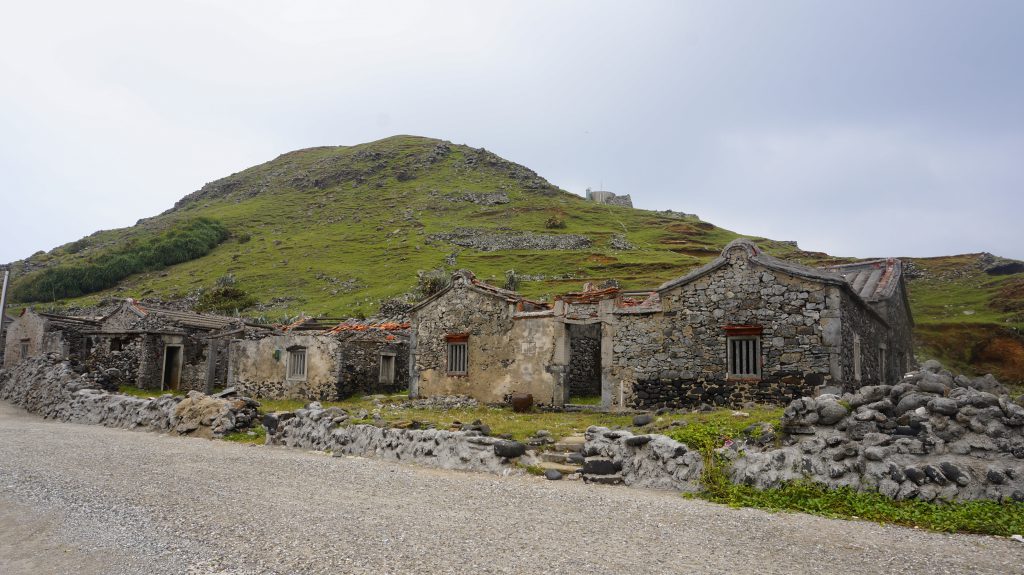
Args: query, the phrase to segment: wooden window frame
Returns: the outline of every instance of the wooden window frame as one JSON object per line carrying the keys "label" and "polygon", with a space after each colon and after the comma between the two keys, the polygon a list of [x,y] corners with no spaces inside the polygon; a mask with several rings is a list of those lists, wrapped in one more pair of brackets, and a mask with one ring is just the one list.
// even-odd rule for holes
{"label": "wooden window frame", "polygon": [[379,359],[379,374],[378,383],[387,384],[394,384],[396,377],[396,354],[392,352],[381,352]]}
{"label": "wooden window frame", "polygon": [[462,333],[457,334],[450,334],[445,337],[446,365],[446,373],[451,376],[464,376],[468,374],[469,360],[468,334]]}
{"label": "wooden window frame", "polygon": [[[303,347],[292,347],[287,350],[288,356],[286,369],[287,376],[287,380],[292,381],[306,381],[308,372],[308,357],[307,348]],[[296,363],[301,356],[301,364]],[[298,372],[301,365],[301,373]]]}

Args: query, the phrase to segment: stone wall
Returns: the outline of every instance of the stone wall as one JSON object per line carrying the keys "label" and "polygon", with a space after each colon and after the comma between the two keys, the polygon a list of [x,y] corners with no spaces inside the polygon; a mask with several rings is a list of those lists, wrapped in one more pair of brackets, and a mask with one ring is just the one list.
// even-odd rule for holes
{"label": "stone wall", "polygon": [[125,334],[123,335],[96,335],[90,336],[90,352],[85,362],[89,371],[107,373],[113,386],[128,385],[137,387],[139,374],[140,356],[142,352],[142,336],[138,334]]}
{"label": "stone wall", "polygon": [[[389,342],[384,334],[365,334],[361,333],[340,342],[341,375],[337,390],[337,397],[344,398],[358,393],[367,394],[385,393],[389,394],[409,390],[409,347],[406,341],[393,340]],[[394,358],[394,378],[391,383],[381,382],[381,358],[385,353]]]}
{"label": "stone wall", "polygon": [[[882,382],[880,347],[884,344],[889,347],[889,334],[887,326],[876,313],[844,291],[838,290],[841,298],[842,340],[843,344],[840,349],[840,363],[842,371],[841,381],[845,391],[853,391],[864,385],[875,385]],[[855,359],[858,338],[860,350],[860,379],[857,378]]]}
{"label": "stone wall", "polygon": [[[341,349],[339,342],[334,336],[289,334],[269,336],[258,340],[232,340],[229,345],[229,386],[234,387],[242,394],[260,398],[275,399],[285,398],[315,400],[337,400],[339,383],[341,379],[340,361]],[[306,351],[306,377],[302,379],[288,379],[288,350],[293,347],[303,347]]]}
{"label": "stone wall", "polygon": [[350,417],[343,409],[335,407],[324,409],[315,403],[293,413],[271,415],[263,420],[268,429],[267,444],[297,448],[330,451],[334,456],[347,455],[371,457],[448,469],[502,473],[508,473],[515,469],[516,458],[499,455],[504,447],[513,448],[512,453],[525,454],[525,446],[497,438],[485,436],[475,431],[451,431],[432,429],[419,430],[386,428],[363,424],[349,425]]}
{"label": "stone wall", "polygon": [[570,357],[566,373],[566,384],[569,389],[570,396],[588,397],[601,395],[601,324],[566,324],[566,329],[569,341]]}
{"label": "stone wall", "polygon": [[[839,301],[829,296],[833,287],[766,268],[749,260],[747,251],[741,246],[728,251],[726,264],[696,279],[661,291],[661,311],[645,314],[618,314],[613,322],[613,380],[625,382],[630,391],[627,403],[637,407],[650,407],[658,405],[693,406],[703,403],[739,405],[747,401],[781,403],[813,392],[813,388],[831,381],[830,358],[838,349],[828,341],[821,321],[823,316],[840,316]],[[756,325],[762,328],[761,341],[762,377],[758,380],[730,379],[727,374],[727,336],[724,328],[729,325]]]}
{"label": "stone wall", "polygon": [[[9,327],[5,342],[4,366],[10,368],[16,365],[28,357],[35,357],[43,354],[43,337],[46,327],[46,320],[38,315],[27,311],[15,319]],[[23,342],[28,344],[28,355],[24,357],[21,352],[21,346]]]}
{"label": "stone wall", "polygon": [[622,430],[613,430],[603,427],[592,426],[586,430],[584,452],[589,457],[601,457],[609,459],[619,470],[624,484],[633,487],[674,490],[692,492],[700,490],[700,480],[704,467],[703,457],[699,453],[692,451],[685,445],[662,435],[638,435]]}
{"label": "stone wall", "polygon": [[911,373],[897,385],[866,386],[842,397],[826,395],[794,401],[786,410],[781,424],[788,435],[782,447],[765,449],[755,445],[737,444],[720,452],[732,461],[729,473],[734,482],[762,488],[775,487],[786,481],[809,479],[833,488],[847,486],[858,490],[877,491],[893,499],[948,500],[992,499],[1024,501],[1024,407],[1007,398],[976,389],[969,378],[955,378],[934,363],[925,370]]}
{"label": "stone wall", "polygon": [[44,357],[27,360],[10,369],[0,370],[0,398],[40,416],[68,422],[212,437],[249,427],[257,416],[258,403],[246,398],[223,399],[192,392],[186,397],[167,395],[151,399],[141,398],[103,391],[97,380],[97,374],[78,374],[69,361],[62,360],[56,353]]}
{"label": "stone wall", "polygon": [[[452,289],[415,311],[412,325],[414,376],[411,391],[417,398],[444,395],[467,395],[484,402],[495,403],[505,402],[513,392],[531,393],[536,403],[561,405],[566,400],[561,371],[565,362],[560,357],[556,362],[556,348],[565,328],[551,316],[515,318],[514,305],[502,297],[483,293],[466,285],[465,278],[455,276]],[[447,373],[447,335],[467,334],[468,372],[465,376]]]}

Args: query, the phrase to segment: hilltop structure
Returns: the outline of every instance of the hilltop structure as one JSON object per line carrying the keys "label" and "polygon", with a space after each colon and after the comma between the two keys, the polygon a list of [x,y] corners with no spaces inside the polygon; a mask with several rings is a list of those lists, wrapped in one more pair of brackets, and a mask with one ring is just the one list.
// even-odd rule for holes
{"label": "hilltop structure", "polygon": [[609,191],[597,191],[586,188],[585,199],[596,203],[629,207],[633,207],[630,195],[618,195]]}
{"label": "hilltop structure", "polygon": [[530,301],[517,294],[482,283],[466,270],[455,274],[449,287],[412,308],[410,393],[415,396],[466,394],[488,402],[502,401],[515,392],[531,393],[538,402],[560,406],[581,390],[599,390],[603,406],[610,408],[694,407],[702,404],[739,405],[748,402],[781,404],[831,386],[851,391],[864,385],[897,382],[912,362],[911,320],[900,260],[882,260],[822,270],[772,258],[748,240],[735,240],[711,263],[651,290],[626,292],[614,287],[602,289],[589,285],[583,291],[558,297],[553,306]]}

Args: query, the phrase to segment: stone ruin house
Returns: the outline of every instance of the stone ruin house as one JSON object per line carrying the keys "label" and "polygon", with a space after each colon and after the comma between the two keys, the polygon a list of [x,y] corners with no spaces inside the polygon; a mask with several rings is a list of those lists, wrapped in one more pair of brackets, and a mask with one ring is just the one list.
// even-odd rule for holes
{"label": "stone ruin house", "polygon": [[4,360],[6,349],[6,336],[9,326],[14,322],[14,318],[12,318],[5,313],[3,313],[2,320],[0,327],[0,366],[4,366]]}
{"label": "stone ruin house", "polygon": [[564,405],[575,395],[599,395],[606,408],[694,407],[702,404],[739,405],[749,402],[781,404],[830,386],[852,390],[864,385],[896,382],[913,362],[910,313],[900,261],[891,259],[818,269],[770,257],[747,239],[731,242],[713,262],[651,290],[588,289],[556,298],[553,306],[528,301],[517,294],[489,286],[463,270],[455,274],[450,287],[413,307],[410,393],[416,397],[463,393],[486,402],[501,402],[514,392],[531,393],[539,404]]}
{"label": "stone ruin house", "polygon": [[208,392],[225,386],[227,379],[227,345],[229,338],[266,330],[262,327],[248,324],[237,318],[175,310],[143,305],[128,298],[115,310],[100,320],[95,328],[85,331],[89,352],[85,361],[90,368],[97,371],[116,370],[115,384],[125,384],[149,390],[202,391]]}
{"label": "stone ruin house", "polygon": [[229,384],[245,395],[264,398],[294,398],[316,400],[336,400],[359,394],[394,393],[407,390],[409,383],[409,325],[404,319],[384,320],[347,320],[343,321],[307,318],[277,330],[242,339],[235,339],[230,343]]}
{"label": "stone ruin house", "polygon": [[99,326],[100,318],[76,317],[40,312],[25,308],[20,315],[8,324],[4,341],[4,367],[10,368],[27,358],[39,356],[49,353],[56,353],[64,357],[84,358],[88,352],[88,340],[82,335],[87,331],[95,329]]}
{"label": "stone ruin house", "polygon": [[447,287],[413,307],[411,324],[410,395],[416,397],[465,394],[485,402],[497,403],[506,401],[511,394],[518,392],[531,393],[537,402],[560,405],[564,403],[565,390],[562,366],[552,360],[558,352],[555,346],[565,338],[557,337],[553,311],[547,305],[525,299],[514,292],[498,288],[477,280],[472,273],[464,270],[456,273]]}

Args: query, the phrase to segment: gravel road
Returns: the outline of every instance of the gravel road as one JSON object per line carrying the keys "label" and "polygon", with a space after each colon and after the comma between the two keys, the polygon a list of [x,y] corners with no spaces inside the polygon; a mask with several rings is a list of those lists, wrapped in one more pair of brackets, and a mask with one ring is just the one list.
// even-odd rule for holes
{"label": "gravel road", "polygon": [[106,573],[587,573],[1024,573],[1024,545],[1004,538],[943,534],[801,515],[729,508],[682,498],[672,493],[587,485],[571,481],[550,482],[532,477],[446,472],[367,459],[330,457],[323,454],[44,421],[0,402],[0,573]]}

